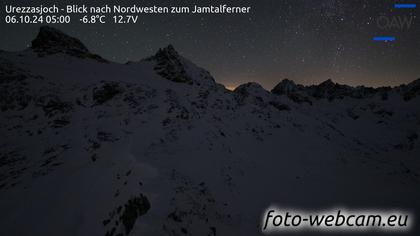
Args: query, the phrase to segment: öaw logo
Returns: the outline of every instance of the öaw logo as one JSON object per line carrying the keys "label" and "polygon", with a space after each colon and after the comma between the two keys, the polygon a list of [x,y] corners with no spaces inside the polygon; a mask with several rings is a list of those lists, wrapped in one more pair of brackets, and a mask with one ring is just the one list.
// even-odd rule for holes
{"label": "\u00f6aw logo", "polygon": [[404,30],[408,30],[412,27],[415,17],[413,16],[397,16],[389,17],[385,16],[381,16],[377,18],[377,27],[383,30],[399,30],[403,31]]}
{"label": "\u00f6aw logo", "polygon": [[[383,15],[378,17],[376,21],[378,28],[385,31],[396,30],[405,31],[403,30],[408,30],[412,27],[413,23],[416,18],[416,16],[412,14],[409,15],[411,16],[406,15],[402,16],[395,16],[395,15],[390,17],[386,16]],[[407,3],[401,4],[398,3],[393,5],[396,10],[413,9],[417,8],[417,4],[405,4]],[[397,37],[391,36],[377,36],[372,38],[375,41],[382,41],[386,42],[395,41]]]}

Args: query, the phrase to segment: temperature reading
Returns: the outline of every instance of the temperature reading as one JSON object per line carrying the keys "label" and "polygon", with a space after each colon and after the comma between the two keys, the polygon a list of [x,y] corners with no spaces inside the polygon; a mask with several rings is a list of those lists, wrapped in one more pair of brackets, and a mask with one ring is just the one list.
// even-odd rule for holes
{"label": "temperature reading", "polygon": [[84,16],[79,20],[85,24],[92,24],[99,23],[104,24],[106,23],[105,16],[103,15],[96,15],[88,16],[86,15]]}

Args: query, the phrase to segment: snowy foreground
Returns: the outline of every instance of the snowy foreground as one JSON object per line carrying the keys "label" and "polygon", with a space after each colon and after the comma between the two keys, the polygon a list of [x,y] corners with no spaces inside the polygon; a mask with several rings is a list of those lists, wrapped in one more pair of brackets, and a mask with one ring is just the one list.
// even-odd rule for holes
{"label": "snowy foreground", "polygon": [[[262,213],[271,205],[309,210],[335,207],[379,209],[405,209],[417,213],[420,208],[420,80],[394,88],[354,88],[329,81],[313,86],[302,86],[284,79],[270,92],[255,83],[243,84],[233,92],[216,83],[210,74],[179,55],[172,46],[161,49],[155,55],[140,61],[121,64],[110,62],[92,53],[78,40],[51,28],[42,27],[31,48],[20,52],[0,52],[0,235],[191,235],[261,235]],[[409,235],[419,235],[420,229],[417,225]]]}

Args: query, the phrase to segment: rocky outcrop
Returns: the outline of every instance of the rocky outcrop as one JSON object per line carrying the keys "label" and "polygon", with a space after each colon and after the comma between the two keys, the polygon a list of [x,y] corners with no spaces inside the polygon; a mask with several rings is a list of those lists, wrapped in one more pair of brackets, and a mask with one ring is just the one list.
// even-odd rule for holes
{"label": "rocky outcrop", "polygon": [[286,96],[293,101],[300,104],[302,103],[306,103],[312,106],[312,102],[308,96],[306,92],[306,88],[305,87],[301,85],[297,85],[292,81],[288,79],[284,79],[271,90],[271,93],[278,95],[284,95]]}
{"label": "rocky outcrop", "polygon": [[403,93],[404,100],[408,101],[414,98],[415,97],[420,95],[420,79],[418,79],[414,81],[405,86],[402,87],[404,87],[403,90],[404,90]]}
{"label": "rocky outcrop", "polygon": [[234,90],[235,97],[239,104],[243,105],[244,104],[254,104],[260,107],[266,107],[270,105],[280,111],[290,110],[290,107],[276,100],[274,96],[269,92],[263,88],[260,84],[254,82],[250,82],[239,86]]}
{"label": "rocky outcrop", "polygon": [[188,75],[183,62],[180,56],[177,52],[172,45],[167,46],[167,47],[159,49],[157,53],[153,56],[146,59],[146,61],[155,61],[156,65],[154,68],[157,73],[163,77],[174,82],[192,84],[193,82],[192,78]]}
{"label": "rocky outcrop", "polygon": [[391,89],[390,87],[386,87],[374,88],[362,86],[354,87],[340,84],[336,83],[329,79],[317,85],[306,86],[297,84],[290,80],[284,79],[271,90],[272,93],[278,95],[285,95],[293,101],[297,103],[305,103],[312,104],[314,100],[323,99],[333,100],[338,99],[343,99],[347,97],[358,99],[361,99],[375,96],[376,95],[380,95],[383,100],[387,99],[388,93]]}
{"label": "rocky outcrop", "polygon": [[270,100],[270,93],[263,88],[260,84],[254,82],[250,82],[239,86],[234,90],[236,100],[237,100],[239,104],[251,103],[254,104],[261,106],[268,102]]}
{"label": "rocky outcrop", "polygon": [[62,53],[81,58],[89,58],[94,59],[101,62],[106,62],[106,60],[99,56],[91,53],[83,43],[78,39],[70,36],[64,33],[57,29],[47,26],[42,26],[39,31],[38,35],[32,42],[31,48],[40,56],[44,56],[53,54]]}

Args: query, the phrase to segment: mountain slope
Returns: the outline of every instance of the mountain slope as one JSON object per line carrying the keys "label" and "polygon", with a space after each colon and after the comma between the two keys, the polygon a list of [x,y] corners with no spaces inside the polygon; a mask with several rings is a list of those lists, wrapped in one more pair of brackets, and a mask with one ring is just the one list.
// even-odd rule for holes
{"label": "mountain slope", "polygon": [[210,73],[179,55],[172,45],[161,49],[153,56],[123,65],[107,61],[92,53],[78,40],[50,27],[42,27],[31,48],[20,52],[0,52],[0,190],[1,232],[7,235],[259,235],[261,215],[267,207],[274,203],[291,208],[316,209],[337,206],[372,208],[401,208],[417,212],[420,208],[419,163],[420,105],[418,80],[395,88],[355,88],[330,81],[311,86],[296,85],[293,81],[283,80],[270,93],[254,82],[242,85],[233,92],[216,83]]}

